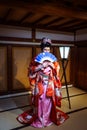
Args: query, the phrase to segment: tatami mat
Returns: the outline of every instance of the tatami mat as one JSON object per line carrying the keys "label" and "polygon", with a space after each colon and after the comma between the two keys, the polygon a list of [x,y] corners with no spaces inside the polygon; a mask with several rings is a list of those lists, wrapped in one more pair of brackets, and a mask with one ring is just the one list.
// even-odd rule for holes
{"label": "tatami mat", "polygon": [[[44,130],[87,130],[87,120],[86,122],[87,118],[87,109],[82,111],[81,111],[68,115],[70,116],[68,120],[61,125],[59,126],[54,125],[54,124],[48,127],[45,127]],[[21,130],[39,130],[37,129],[29,126],[27,127],[21,128]],[[44,128],[40,129],[43,130],[43,129]]]}
{"label": "tatami mat", "polygon": [[[58,126],[54,125],[54,124],[48,127],[44,128],[46,130],[52,129],[57,130],[57,129],[60,130],[87,130],[87,99],[87,93],[84,91],[80,89],[72,87],[69,88],[70,101],[71,105],[71,109],[69,109],[69,105],[68,100],[66,97],[67,96],[66,89],[62,89],[63,98],[62,101],[62,105],[61,110],[69,114],[69,119],[62,124],[63,125]],[[30,126],[26,126],[19,123],[16,119],[16,117],[24,111],[28,109],[29,109],[29,95],[22,95],[24,96],[15,97],[0,99],[0,130],[32,130],[37,129]]]}

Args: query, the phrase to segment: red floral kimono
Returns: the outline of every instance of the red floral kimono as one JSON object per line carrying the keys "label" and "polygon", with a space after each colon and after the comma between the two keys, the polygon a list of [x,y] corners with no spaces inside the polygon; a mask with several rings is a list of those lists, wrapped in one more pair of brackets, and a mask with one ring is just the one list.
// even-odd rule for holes
{"label": "red floral kimono", "polygon": [[55,106],[61,107],[61,101],[62,97],[61,90],[61,84],[59,76],[59,64],[58,62],[54,62],[54,68],[53,68],[50,66],[47,67],[36,71],[36,67],[40,64],[33,60],[30,65],[29,68],[29,79],[31,87],[32,95],[32,103],[34,107],[33,108],[30,112],[30,110],[23,113],[17,117],[17,120],[22,123],[27,123],[34,127],[40,128],[48,126],[54,123],[58,125],[62,124],[68,117],[68,115],[56,108],[58,107]]}

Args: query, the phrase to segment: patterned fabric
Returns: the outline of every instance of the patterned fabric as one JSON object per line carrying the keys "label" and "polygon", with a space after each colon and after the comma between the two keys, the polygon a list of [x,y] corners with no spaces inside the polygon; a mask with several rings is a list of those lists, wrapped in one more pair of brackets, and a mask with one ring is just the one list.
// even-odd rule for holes
{"label": "patterned fabric", "polygon": [[[61,90],[61,84],[59,76],[59,68],[60,70],[59,64],[58,62],[54,62],[54,68],[53,68],[50,66],[41,69],[37,69],[39,65],[39,63],[37,63],[33,60],[30,65],[29,68],[28,74],[31,87],[32,95],[32,104],[34,105],[32,117],[33,118],[32,121],[28,120],[27,122],[27,118],[30,118],[31,120],[31,114],[24,114],[25,112],[18,116],[17,120],[19,120],[21,116],[22,123],[27,123],[34,127],[40,128],[48,126],[54,123],[58,125],[63,123],[68,117],[68,115],[67,115],[63,112],[58,109],[57,108],[57,107],[61,107],[61,101],[62,97]],[[23,116],[24,115],[26,116]]]}

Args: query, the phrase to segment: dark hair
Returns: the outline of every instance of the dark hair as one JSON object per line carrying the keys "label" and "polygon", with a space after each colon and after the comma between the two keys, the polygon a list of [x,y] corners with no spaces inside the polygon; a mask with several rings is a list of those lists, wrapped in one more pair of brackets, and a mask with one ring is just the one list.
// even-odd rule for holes
{"label": "dark hair", "polygon": [[41,46],[41,50],[42,50],[46,47],[50,47],[51,49],[51,40],[47,38],[43,37],[45,38],[42,38],[40,48]]}

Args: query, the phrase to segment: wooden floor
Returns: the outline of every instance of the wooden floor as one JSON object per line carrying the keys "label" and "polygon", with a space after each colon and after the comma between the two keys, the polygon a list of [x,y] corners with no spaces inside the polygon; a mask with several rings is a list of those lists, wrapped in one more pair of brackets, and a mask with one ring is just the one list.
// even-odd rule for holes
{"label": "wooden floor", "polygon": [[[62,90],[63,99],[62,100],[62,105],[61,110],[62,110],[69,115],[69,119],[65,121],[62,125],[58,126],[57,126],[54,124],[48,127],[45,127],[44,130],[53,130],[51,129],[58,130],[87,130],[87,92],[84,91],[74,87],[69,87],[69,97],[71,106],[71,110],[69,107],[69,104],[67,96],[66,90],[64,87]],[[33,128],[33,127],[20,124],[16,119],[16,117],[24,111],[28,109],[29,109],[29,98],[30,98],[29,94],[23,94],[22,92],[22,96],[20,93],[20,95],[11,97],[11,96],[6,97],[0,96],[0,130],[33,130],[38,128]]]}

